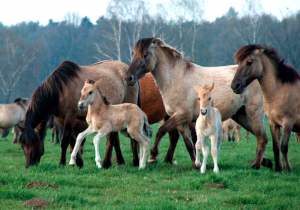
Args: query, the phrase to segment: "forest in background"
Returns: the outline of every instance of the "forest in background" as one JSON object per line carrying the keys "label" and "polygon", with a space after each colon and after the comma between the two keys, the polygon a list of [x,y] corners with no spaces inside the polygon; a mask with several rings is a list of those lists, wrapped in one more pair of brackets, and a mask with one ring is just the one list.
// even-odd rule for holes
{"label": "forest in background", "polygon": [[172,5],[173,14],[177,16],[173,19],[163,5],[158,4],[154,14],[150,14],[146,1],[134,0],[129,1],[121,0],[112,0],[107,8],[107,15],[99,17],[95,25],[86,17],[81,18],[75,13],[66,15],[65,20],[57,23],[50,19],[48,25],[43,26],[36,22],[24,22],[11,26],[5,26],[0,22],[0,103],[11,103],[18,97],[25,97],[29,98],[34,91],[60,63],[66,60],[71,60],[80,65],[87,65],[104,60],[120,60],[127,64],[131,62],[131,52],[134,45],[140,38],[149,37],[162,37],[166,43],[174,47],[202,66],[217,66],[234,64],[234,52],[245,45],[254,43],[264,45],[278,49],[286,62],[292,65],[299,71],[300,67],[300,11],[294,14],[289,14],[280,20],[269,14],[264,13],[259,6],[251,4],[251,0],[246,0],[248,7],[242,16],[232,7],[221,17],[211,22],[202,19],[203,13],[202,1],[196,0],[176,0]]}

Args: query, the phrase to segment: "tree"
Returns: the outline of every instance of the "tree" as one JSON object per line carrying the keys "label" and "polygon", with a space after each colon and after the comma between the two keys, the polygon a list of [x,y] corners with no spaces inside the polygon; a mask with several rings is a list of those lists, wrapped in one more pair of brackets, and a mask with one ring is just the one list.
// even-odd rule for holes
{"label": "tree", "polygon": [[22,75],[27,70],[30,63],[35,59],[35,55],[38,50],[39,46],[37,45],[33,46],[29,46],[26,42],[22,36],[16,37],[7,31],[2,31],[1,33],[0,61],[1,64],[0,69],[0,88],[5,97],[5,103],[9,103],[11,93],[19,82]]}

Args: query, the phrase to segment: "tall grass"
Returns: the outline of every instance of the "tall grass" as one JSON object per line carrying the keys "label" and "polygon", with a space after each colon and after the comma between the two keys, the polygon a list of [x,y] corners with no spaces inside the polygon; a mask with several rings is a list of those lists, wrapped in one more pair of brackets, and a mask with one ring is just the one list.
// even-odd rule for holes
{"label": "tall grass", "polygon": [[[163,157],[167,150],[169,143],[168,136],[163,137],[159,150],[158,163],[154,165],[147,165],[145,170],[139,170],[133,166],[129,139],[121,137],[121,147],[126,163],[122,165],[113,164],[111,168],[107,170],[97,168],[94,159],[94,148],[92,144],[92,136],[88,138],[84,148],[84,167],[80,169],[67,166],[59,166],[60,152],[60,145],[50,143],[50,131],[45,140],[45,153],[39,165],[25,169],[25,160],[23,152],[20,146],[11,144],[13,137],[11,133],[6,139],[0,139],[1,150],[0,155],[0,209],[28,209],[29,207],[20,206],[22,202],[37,197],[42,197],[50,202],[50,209],[180,209],[300,209],[300,203],[300,156],[300,144],[295,143],[295,135],[291,137],[289,145],[289,157],[292,168],[292,172],[275,173],[274,171],[263,167],[258,171],[251,169],[256,149],[256,139],[252,134],[247,144],[244,137],[241,143],[226,142],[221,145],[221,152],[219,158],[220,174],[212,173],[213,165],[211,154],[208,159],[207,172],[203,175],[197,170],[193,170],[191,161],[182,139],[180,138],[175,154],[178,164],[174,165],[163,163]],[[32,181],[46,182],[59,188],[56,189],[49,187],[36,187],[27,189],[26,185]],[[265,155],[274,162],[271,136],[268,132],[269,141]],[[106,140],[102,139],[100,146],[100,155],[104,156]],[[153,125],[155,133],[159,125]]]}

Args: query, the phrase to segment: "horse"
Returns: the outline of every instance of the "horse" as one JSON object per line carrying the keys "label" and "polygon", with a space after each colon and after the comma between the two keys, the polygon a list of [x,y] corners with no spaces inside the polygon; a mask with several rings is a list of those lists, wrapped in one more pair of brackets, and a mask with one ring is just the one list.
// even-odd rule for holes
{"label": "horse", "polygon": [[152,129],[149,124],[145,114],[136,104],[126,103],[115,105],[111,105],[102,92],[99,86],[102,82],[102,80],[96,81],[97,82],[91,80],[86,82],[82,89],[80,99],[77,106],[82,110],[88,107],[88,110],[86,120],[89,125],[89,127],[77,136],[76,142],[69,164],[74,165],[75,163],[76,155],[83,139],[92,134],[97,133],[93,140],[95,151],[95,157],[96,165],[100,168],[102,167],[100,161],[99,144],[102,137],[113,131],[121,131],[121,133],[128,137],[128,136],[140,143],[140,158],[139,169],[144,169],[146,165],[146,159],[150,141],[147,137],[152,137]]}
{"label": "horse", "polygon": [[[240,125],[230,118],[222,122],[223,132],[223,142],[231,141],[234,142],[235,140],[235,134],[237,134],[237,137],[238,141],[236,142],[241,142],[242,137],[241,132],[241,125]],[[249,138],[249,133],[246,129],[246,133],[245,137],[248,144]],[[232,130],[232,134],[231,136],[231,132]]]}
{"label": "horse", "polygon": [[[195,84],[195,88],[198,94],[199,105],[200,107],[200,112],[199,116],[196,121],[196,131],[197,135],[196,150],[196,158],[195,163],[198,167],[201,165],[201,173],[205,173],[206,171],[207,158],[209,153],[209,148],[207,145],[206,140],[207,136],[211,141],[211,152],[213,159],[214,165],[213,172],[218,174],[219,170],[217,163],[217,161],[220,151],[220,147],[223,137],[222,119],[219,109],[212,107],[211,94],[214,86],[214,82],[209,86],[203,86],[202,88],[196,85]],[[203,161],[202,166],[200,160],[200,151],[201,147],[203,154]]]}
{"label": "horse", "polygon": [[53,119],[53,125],[51,133],[51,143],[53,143],[54,142],[54,138],[56,139],[55,142],[57,145],[59,143],[63,133],[63,128],[61,124],[55,116]]}
{"label": "horse", "polygon": [[[141,109],[144,111],[148,119],[148,122],[151,124],[157,123],[162,121],[163,123],[169,119],[164,106],[162,97],[156,85],[151,73],[147,73],[146,75],[139,80],[140,86]],[[164,161],[168,163],[173,163],[173,158],[176,146],[180,137],[177,128],[168,132],[169,136],[170,145],[166,155]],[[192,138],[195,145],[197,139],[195,131],[195,124],[190,122],[189,126],[192,132]],[[148,162],[152,163],[157,161],[149,158]]]}
{"label": "horse", "polygon": [[[24,151],[26,159],[26,168],[32,165],[36,165],[39,161],[44,152],[44,141],[46,123],[51,115],[55,115],[60,120],[63,125],[63,136],[61,142],[61,153],[60,164],[65,166],[66,160],[66,151],[69,144],[73,147],[75,143],[74,129],[75,119],[80,121],[78,128],[80,132],[84,131],[87,127],[85,119],[88,110],[79,110],[77,106],[80,96],[81,87],[83,86],[86,78],[90,78],[96,80],[103,78],[102,89],[109,101],[113,104],[117,104],[125,102],[132,103],[137,103],[138,99],[138,83],[133,87],[128,86],[125,81],[125,71],[129,66],[119,61],[104,61],[85,66],[80,66],[72,61],[65,61],[60,64],[40,86],[33,93],[31,102],[26,112],[25,125],[19,138],[19,142]],[[124,160],[119,145],[118,133],[113,132],[108,135],[106,155],[103,164],[103,168],[108,168],[111,163],[112,145],[116,148],[117,159],[119,164],[124,163]],[[84,166],[79,152],[75,163],[80,167]],[[34,128],[40,124],[41,128],[38,133],[34,133]]]}
{"label": "horse", "polygon": [[[292,66],[285,64],[284,60],[276,49],[256,44],[243,46],[235,52],[235,60],[238,64],[238,68],[230,86],[234,92],[238,94],[243,94],[247,86],[251,85],[251,82],[258,81],[263,93],[263,106],[266,114],[269,119],[269,122],[271,133],[273,140],[273,149],[275,160],[275,171],[280,172],[283,170],[280,155],[280,149],[283,155],[284,168],[288,171],[292,171],[290,165],[288,158],[288,145],[291,133],[292,132],[300,132],[300,98],[299,94],[295,94],[300,88],[300,74]],[[282,136],[282,140],[281,149],[280,146],[280,127],[283,127]]]}
{"label": "horse", "polygon": [[136,43],[133,49],[132,60],[126,73],[126,80],[129,85],[133,85],[148,72],[150,71],[162,96],[166,111],[170,118],[158,130],[149,158],[156,159],[158,152],[158,144],[163,136],[169,131],[177,128],[183,137],[192,161],[193,168],[198,168],[195,164],[195,150],[191,140],[190,133],[188,126],[188,122],[195,122],[199,114],[199,103],[197,103],[197,94],[193,89],[193,85],[203,86],[206,83],[215,83],[215,90],[212,94],[214,106],[220,110],[223,121],[229,118],[233,119],[255,135],[257,139],[257,146],[256,155],[253,168],[258,170],[263,165],[272,168],[272,162],[263,156],[267,145],[268,139],[263,122],[264,114],[262,98],[262,93],[257,82],[252,83],[247,89],[243,95],[234,94],[230,87],[231,83],[238,65],[223,66],[219,67],[204,67],[197,65],[183,57],[183,54],[172,47],[164,43],[164,41],[158,38],[143,38]]}
{"label": "horse", "polygon": [[[5,129],[9,129],[15,127],[16,125],[23,126],[24,126],[25,115],[29,102],[28,98],[16,98],[13,103],[9,104],[0,104],[0,128]],[[16,129],[14,136],[14,138],[13,143],[17,143],[17,139],[19,134],[18,130]]]}

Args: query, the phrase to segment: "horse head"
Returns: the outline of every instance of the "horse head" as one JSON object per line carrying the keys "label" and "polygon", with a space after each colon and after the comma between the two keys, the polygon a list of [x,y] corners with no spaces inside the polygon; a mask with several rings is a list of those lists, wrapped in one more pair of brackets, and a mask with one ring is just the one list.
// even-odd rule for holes
{"label": "horse head", "polygon": [[211,107],[212,107],[211,98],[211,92],[214,86],[214,83],[209,86],[200,87],[196,85],[195,84],[195,88],[198,94],[198,98],[200,105],[200,114],[202,115],[206,115]]}
{"label": "horse head", "polygon": [[263,67],[260,56],[264,53],[264,50],[262,46],[256,45],[248,45],[239,49],[235,54],[235,59],[238,64],[238,68],[232,81],[231,86],[232,90],[237,94],[241,94],[244,90],[253,80],[257,79],[261,76],[263,71]]}
{"label": "horse head", "polygon": [[30,166],[37,165],[40,161],[41,157],[44,153],[44,144],[43,140],[40,139],[34,130],[31,126],[27,126],[24,128],[19,127],[21,126],[17,126],[21,133],[19,139],[19,143],[23,149],[26,161],[25,169],[26,168]]}
{"label": "horse head", "polygon": [[132,60],[129,67],[128,68],[125,79],[128,85],[132,86],[134,85],[136,81],[145,76],[145,74],[153,70],[155,67],[157,63],[157,58],[155,54],[155,47],[156,47],[158,43],[162,42],[160,39],[156,38],[143,38],[145,39],[140,39],[136,44],[133,49],[132,56]]}
{"label": "horse head", "polygon": [[87,80],[81,91],[81,95],[80,99],[78,103],[78,108],[82,110],[86,108],[87,105],[92,103],[94,100],[95,94],[95,90],[99,84],[100,84],[101,80],[94,82],[96,81],[91,80]]}

